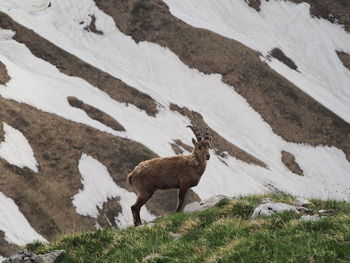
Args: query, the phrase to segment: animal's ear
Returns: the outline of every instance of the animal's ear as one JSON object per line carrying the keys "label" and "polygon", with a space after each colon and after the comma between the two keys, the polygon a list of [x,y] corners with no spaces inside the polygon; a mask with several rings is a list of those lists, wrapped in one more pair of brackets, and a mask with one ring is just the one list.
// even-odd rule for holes
{"label": "animal's ear", "polygon": [[193,138],[192,137],[192,142],[195,147],[197,145],[197,141]]}

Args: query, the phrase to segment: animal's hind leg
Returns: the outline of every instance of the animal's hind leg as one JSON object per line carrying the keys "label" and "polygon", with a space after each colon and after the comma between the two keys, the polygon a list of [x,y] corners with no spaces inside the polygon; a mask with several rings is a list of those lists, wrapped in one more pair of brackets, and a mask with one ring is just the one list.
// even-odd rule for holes
{"label": "animal's hind leg", "polygon": [[186,188],[180,188],[179,191],[178,202],[176,210],[176,212],[180,212],[182,208],[184,201],[184,199],[188,189]]}
{"label": "animal's hind leg", "polygon": [[153,194],[153,192],[149,193],[140,193],[137,198],[136,203],[131,206],[132,214],[133,214],[134,226],[138,226],[138,225],[142,224],[140,216],[140,210],[143,205],[150,199]]}

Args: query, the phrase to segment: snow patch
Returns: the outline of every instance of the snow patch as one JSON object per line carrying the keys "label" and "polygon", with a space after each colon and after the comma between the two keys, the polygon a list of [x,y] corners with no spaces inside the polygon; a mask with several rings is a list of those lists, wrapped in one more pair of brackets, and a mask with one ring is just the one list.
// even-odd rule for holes
{"label": "snow patch", "polygon": [[[97,218],[99,214],[98,208],[102,208],[104,202],[106,202],[110,199],[116,197],[120,198],[119,202],[122,208],[122,213],[119,214],[115,221],[119,228],[122,228],[132,224],[133,220],[130,208],[136,199],[136,195],[118,186],[113,180],[105,166],[95,159],[87,154],[83,154],[80,159],[78,168],[82,176],[83,189],[73,197],[73,205],[75,206],[77,213],[86,216]],[[144,206],[141,210],[141,217],[147,221],[152,221],[155,217],[149,213],[147,209]]]}
{"label": "snow patch", "polygon": [[13,200],[7,197],[0,191],[0,230],[5,233],[5,240],[10,243],[15,244],[19,246],[23,246],[28,243],[38,240],[42,242],[46,242],[46,239],[39,234],[32,228],[27,220],[24,216],[20,211],[18,207]]}
{"label": "snow patch", "polygon": [[38,164],[34,156],[34,153],[30,145],[24,135],[18,130],[5,123],[3,123],[4,130],[5,134],[5,138],[4,142],[0,143],[0,157],[4,159],[11,164],[17,166],[21,168],[27,167],[35,172],[38,172]]}
{"label": "snow patch", "polygon": [[305,3],[297,4],[287,1],[261,1],[261,11],[257,12],[246,4],[243,0],[238,1],[226,0],[213,1],[209,0],[163,0],[169,7],[172,14],[187,23],[195,27],[208,29],[221,35],[238,41],[249,47],[262,53],[263,57],[267,57],[269,52],[274,48],[278,47],[291,59],[295,62],[298,67],[299,73],[291,69],[276,59],[263,59],[270,67],[345,120],[350,123],[350,91],[349,87],[350,79],[350,73],[341,62],[335,51],[340,50],[350,53],[350,33],[346,32],[340,25],[331,23],[327,20],[310,17],[309,4]]}

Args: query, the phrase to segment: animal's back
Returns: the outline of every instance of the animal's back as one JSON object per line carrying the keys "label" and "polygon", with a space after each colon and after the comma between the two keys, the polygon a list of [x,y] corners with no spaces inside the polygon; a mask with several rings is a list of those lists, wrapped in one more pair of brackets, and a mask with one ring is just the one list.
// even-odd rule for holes
{"label": "animal's back", "polygon": [[188,167],[188,157],[183,155],[176,156],[163,158],[156,158],[149,160],[144,161],[137,165],[134,169],[128,176],[128,182],[132,181],[132,185],[138,184],[142,184],[142,187],[147,188],[147,187],[161,189],[167,189],[177,187],[179,183],[180,175],[184,172],[186,167]]}

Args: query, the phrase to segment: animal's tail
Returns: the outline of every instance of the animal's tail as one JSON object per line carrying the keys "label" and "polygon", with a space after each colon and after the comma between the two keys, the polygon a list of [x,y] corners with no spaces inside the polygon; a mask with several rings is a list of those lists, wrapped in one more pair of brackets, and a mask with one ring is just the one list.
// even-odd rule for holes
{"label": "animal's tail", "polygon": [[134,172],[132,172],[128,174],[127,179],[128,184],[132,187],[133,187],[132,179],[133,173]]}

